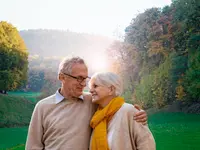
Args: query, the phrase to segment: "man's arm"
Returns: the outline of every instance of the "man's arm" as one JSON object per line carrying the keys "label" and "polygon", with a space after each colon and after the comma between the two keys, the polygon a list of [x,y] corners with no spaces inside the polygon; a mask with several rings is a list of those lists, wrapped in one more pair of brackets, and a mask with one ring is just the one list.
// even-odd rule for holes
{"label": "man's arm", "polygon": [[144,110],[143,111],[139,105],[135,104],[134,107],[138,110],[140,111],[138,112],[134,115],[134,120],[136,120],[138,122],[143,123],[141,124],[145,125],[147,124],[148,116],[147,118],[147,114]]}
{"label": "man's arm", "polygon": [[26,144],[26,150],[43,150],[44,148],[43,141],[42,143],[43,134],[42,115],[40,107],[40,103],[37,103],[33,112],[29,127],[27,139]]}

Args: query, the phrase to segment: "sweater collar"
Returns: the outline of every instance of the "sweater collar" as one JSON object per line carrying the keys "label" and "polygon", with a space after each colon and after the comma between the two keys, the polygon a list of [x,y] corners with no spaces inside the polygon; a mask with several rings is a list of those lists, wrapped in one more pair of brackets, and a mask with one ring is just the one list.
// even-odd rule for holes
{"label": "sweater collar", "polygon": [[[58,89],[55,94],[56,98],[55,96],[55,104],[57,104],[64,100],[65,98],[64,99],[63,95],[61,95],[59,91],[61,90],[59,89]],[[83,100],[83,95],[82,95],[78,97],[79,99]]]}

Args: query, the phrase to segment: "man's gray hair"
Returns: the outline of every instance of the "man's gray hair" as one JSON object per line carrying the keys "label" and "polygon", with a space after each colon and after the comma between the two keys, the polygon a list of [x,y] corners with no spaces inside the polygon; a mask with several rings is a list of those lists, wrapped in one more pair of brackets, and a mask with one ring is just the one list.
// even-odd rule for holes
{"label": "man's gray hair", "polygon": [[116,96],[120,96],[121,95],[123,91],[123,87],[122,82],[120,78],[117,74],[110,72],[98,72],[100,73],[96,73],[91,77],[90,84],[92,80],[95,80],[95,84],[108,87],[113,86],[114,86],[115,90],[115,94]]}
{"label": "man's gray hair", "polygon": [[61,61],[59,65],[58,74],[63,73],[71,74],[72,68],[73,65],[78,63],[79,64],[85,64],[86,65],[84,60],[82,58],[78,57],[74,57],[68,58],[67,57],[65,58]]}

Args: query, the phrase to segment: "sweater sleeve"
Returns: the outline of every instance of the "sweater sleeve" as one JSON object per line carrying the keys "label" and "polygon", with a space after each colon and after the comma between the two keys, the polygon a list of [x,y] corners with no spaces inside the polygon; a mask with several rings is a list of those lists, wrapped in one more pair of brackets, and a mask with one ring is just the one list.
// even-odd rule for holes
{"label": "sweater sleeve", "polygon": [[27,137],[26,146],[26,150],[42,150],[44,149],[44,145],[42,139],[43,139],[43,135],[44,131],[43,130],[42,117],[42,113],[40,103],[41,102],[37,103],[34,109],[31,120],[29,126],[28,134]]}
{"label": "sweater sleeve", "polygon": [[148,129],[148,125],[142,125],[142,124],[135,121],[136,120],[131,119],[132,129],[132,133],[133,137],[132,141],[135,142],[136,148],[138,150],[156,150],[156,146],[154,138],[149,128]]}

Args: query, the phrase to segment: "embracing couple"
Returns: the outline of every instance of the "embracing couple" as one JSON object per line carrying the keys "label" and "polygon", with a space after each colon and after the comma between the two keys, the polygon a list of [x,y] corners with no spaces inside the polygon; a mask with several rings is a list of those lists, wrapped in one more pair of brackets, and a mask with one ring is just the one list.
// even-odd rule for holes
{"label": "embracing couple", "polygon": [[[58,78],[61,82],[61,88],[53,95],[42,100],[37,103],[33,112],[29,128],[26,145],[26,150],[106,150],[155,150],[155,142],[151,132],[150,131],[147,124],[147,115],[145,111],[138,109],[132,105],[125,103],[125,100],[120,96],[122,92],[122,84],[119,76],[111,72],[97,73],[92,76],[90,80],[88,76],[88,69],[83,59],[76,57],[65,59],[59,64]],[[84,93],[83,90],[86,85],[87,80],[89,80],[90,93]]]}

